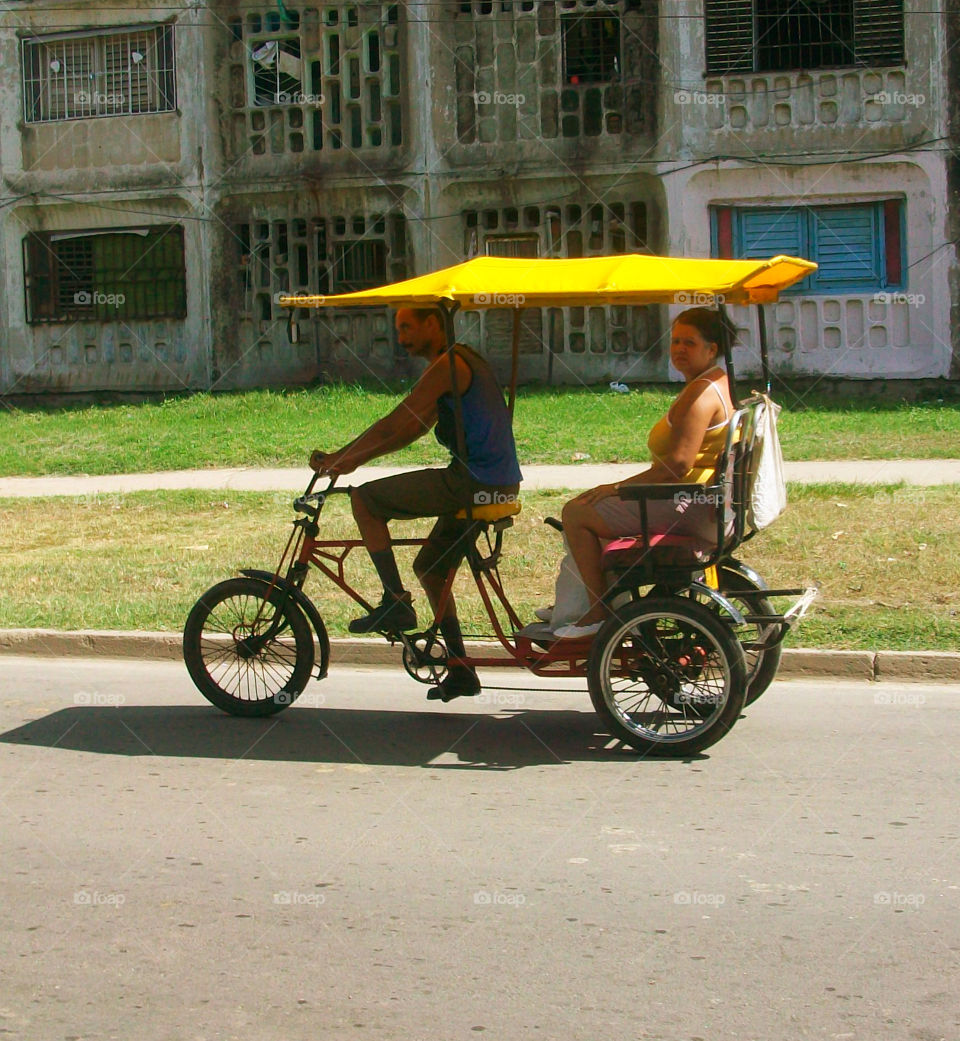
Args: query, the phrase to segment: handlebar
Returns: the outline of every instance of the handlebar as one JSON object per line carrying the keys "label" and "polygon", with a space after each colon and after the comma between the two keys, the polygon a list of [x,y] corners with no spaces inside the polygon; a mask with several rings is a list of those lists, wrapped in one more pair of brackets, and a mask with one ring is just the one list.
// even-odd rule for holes
{"label": "handlebar", "polygon": [[334,487],[338,479],[337,475],[330,477],[328,486],[318,493],[312,490],[322,475],[314,472],[304,493],[295,499],[293,505],[295,511],[305,514],[315,522],[318,518],[319,514],[328,495],[336,491],[348,494],[353,489],[348,486],[338,488]]}

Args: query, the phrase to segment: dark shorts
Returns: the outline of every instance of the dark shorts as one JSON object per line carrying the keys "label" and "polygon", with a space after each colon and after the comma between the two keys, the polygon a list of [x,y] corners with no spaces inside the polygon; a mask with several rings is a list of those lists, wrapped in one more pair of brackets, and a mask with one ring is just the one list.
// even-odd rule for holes
{"label": "dark shorts", "polygon": [[426,469],[395,475],[361,485],[354,491],[373,515],[386,521],[434,517],[438,519],[413,563],[416,574],[444,574],[461,563],[473,537],[473,526],[464,519],[456,519],[455,514],[469,504],[478,505],[495,501],[500,496],[516,496],[519,486],[497,487],[477,482],[463,466],[452,466],[442,469]]}

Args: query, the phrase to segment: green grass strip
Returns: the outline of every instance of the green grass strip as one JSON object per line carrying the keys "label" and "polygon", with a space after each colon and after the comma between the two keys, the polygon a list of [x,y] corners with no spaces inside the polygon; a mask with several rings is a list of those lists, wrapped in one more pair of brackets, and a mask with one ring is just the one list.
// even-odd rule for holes
{"label": "green grass strip", "polygon": [[[398,404],[409,385],[387,387],[337,384],[288,392],[265,390],[220,395],[198,394],[145,403],[0,410],[0,475],[99,474],[227,467],[304,466],[311,448],[336,449]],[[785,456],[791,460],[950,458],[960,454],[960,401],[931,400],[913,404],[866,397],[846,398],[784,391],[780,430]],[[514,428],[521,462],[529,464],[566,464],[586,454],[592,463],[647,460],[647,432],[668,407],[680,388],[646,387],[621,396],[604,387],[574,388],[519,388]],[[431,434],[391,458],[397,465],[439,463],[446,457]]]}
{"label": "green grass strip", "polygon": [[[0,519],[6,536],[0,549],[0,628],[106,629],[179,631],[192,604],[207,587],[246,566],[274,569],[289,531],[291,494],[179,491],[32,500],[0,500]],[[960,644],[960,526],[956,522],[959,486],[918,487],[792,486],[789,510],[774,526],[744,545],[739,555],[774,585],[820,585],[823,594],[787,645],[876,650],[889,649],[958,650]],[[559,535],[541,522],[544,516],[557,515],[570,493],[529,493],[514,528],[507,532],[502,572],[506,588],[523,618],[532,620],[532,608],[550,603],[561,550]],[[335,588],[311,574],[306,587],[334,634],[343,635],[357,608]],[[477,635],[491,632],[469,578],[461,574],[457,590],[466,630]],[[323,515],[323,532],[330,537],[356,537],[345,500],[334,498]],[[368,559],[359,551],[349,559],[349,573],[369,598],[379,593]],[[429,521],[393,526],[397,535],[425,534]],[[412,589],[411,552],[399,552],[400,566]],[[426,598],[418,592],[417,606],[426,622]]]}

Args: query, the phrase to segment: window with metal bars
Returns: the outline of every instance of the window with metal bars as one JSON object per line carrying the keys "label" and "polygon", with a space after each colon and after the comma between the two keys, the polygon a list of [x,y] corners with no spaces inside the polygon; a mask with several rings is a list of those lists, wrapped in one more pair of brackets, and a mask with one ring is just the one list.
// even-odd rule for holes
{"label": "window with metal bars", "polygon": [[352,292],[384,285],[387,281],[386,266],[386,245],[383,239],[357,239],[340,241],[333,244],[333,259],[334,281],[339,292]]}
{"label": "window with metal bars", "polygon": [[562,19],[562,36],[565,81],[570,84],[609,82],[619,79],[621,64],[620,47],[621,23],[619,18],[596,14],[565,15]]}
{"label": "window with metal bars", "polygon": [[705,0],[706,72],[717,74],[760,72],[854,66],[880,67],[904,64],[904,21],[903,0]]}
{"label": "window with metal bars", "polygon": [[70,33],[28,38],[22,42],[22,61],[24,117],[27,122],[36,123],[120,115],[125,116],[172,111],[176,108],[174,29],[171,24],[140,28],[112,29],[93,34]]}
{"label": "window with metal bars", "polygon": [[178,318],[186,317],[186,280],[183,229],[178,225],[128,228],[107,231],[78,231],[31,234],[24,239],[24,255],[27,319],[31,323]]}
{"label": "window with metal bars", "polygon": [[537,258],[539,254],[539,235],[525,235],[485,236],[485,248],[487,256],[492,256],[516,258]]}

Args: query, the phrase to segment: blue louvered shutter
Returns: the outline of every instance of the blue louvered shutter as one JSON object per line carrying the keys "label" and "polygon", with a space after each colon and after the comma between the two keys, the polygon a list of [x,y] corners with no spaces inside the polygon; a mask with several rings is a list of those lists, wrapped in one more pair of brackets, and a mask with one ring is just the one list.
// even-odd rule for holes
{"label": "blue louvered shutter", "polygon": [[764,259],[780,254],[803,257],[804,244],[804,211],[798,208],[790,209],[765,208],[740,210],[737,215],[736,250],[738,258],[755,258]]}
{"label": "blue louvered shutter", "polygon": [[885,281],[881,215],[878,205],[869,205],[824,207],[810,211],[811,257],[820,265],[815,277],[815,285],[822,290],[852,292],[874,290],[883,287]]}

